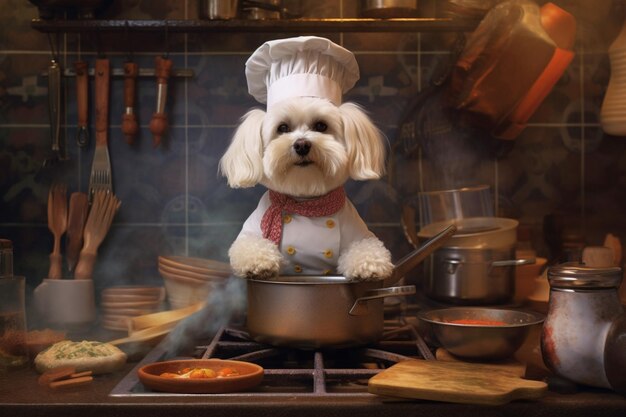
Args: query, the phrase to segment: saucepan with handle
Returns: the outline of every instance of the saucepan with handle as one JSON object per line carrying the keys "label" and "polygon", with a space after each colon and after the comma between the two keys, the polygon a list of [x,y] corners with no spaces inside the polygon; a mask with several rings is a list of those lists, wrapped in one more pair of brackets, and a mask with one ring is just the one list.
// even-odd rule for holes
{"label": "saucepan with handle", "polygon": [[398,262],[391,277],[385,280],[373,281],[350,281],[342,276],[279,276],[273,279],[261,280],[251,279],[247,280],[247,297],[248,305],[247,328],[252,338],[259,342],[279,346],[293,347],[302,349],[343,348],[364,345],[379,340],[383,331],[383,298],[391,296],[403,296],[415,293],[415,286],[391,286],[449,239],[456,232],[456,227],[452,224]]}

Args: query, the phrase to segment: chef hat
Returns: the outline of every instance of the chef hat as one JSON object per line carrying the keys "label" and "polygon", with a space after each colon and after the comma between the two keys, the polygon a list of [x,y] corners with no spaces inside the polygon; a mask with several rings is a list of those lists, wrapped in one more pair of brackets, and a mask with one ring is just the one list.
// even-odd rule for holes
{"label": "chef hat", "polygon": [[268,108],[272,105],[282,100],[293,97],[314,97],[325,98],[336,105],[340,105],[342,101],[342,94],[354,86],[359,77],[359,70],[355,57],[351,52],[327,39],[313,36],[298,37],[268,41],[256,50],[246,62],[246,74],[249,92],[258,102],[267,103]]}

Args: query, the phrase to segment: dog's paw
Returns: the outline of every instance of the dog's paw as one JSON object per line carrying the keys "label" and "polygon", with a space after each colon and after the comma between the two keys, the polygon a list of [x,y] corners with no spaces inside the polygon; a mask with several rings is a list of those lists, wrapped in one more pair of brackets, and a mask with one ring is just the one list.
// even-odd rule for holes
{"label": "dog's paw", "polygon": [[241,236],[230,246],[229,253],[231,268],[234,274],[241,277],[259,279],[268,279],[278,275],[282,260],[282,256],[274,243],[261,237],[253,236]]}
{"label": "dog's paw", "polygon": [[381,241],[376,238],[368,238],[353,243],[339,258],[338,271],[348,279],[354,281],[373,281],[382,280],[390,276],[393,270],[394,266],[391,261],[391,254]]}

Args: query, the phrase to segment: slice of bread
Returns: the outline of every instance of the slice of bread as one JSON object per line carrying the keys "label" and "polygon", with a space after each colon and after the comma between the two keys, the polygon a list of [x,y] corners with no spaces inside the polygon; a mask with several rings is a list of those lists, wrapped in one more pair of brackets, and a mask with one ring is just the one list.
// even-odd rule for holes
{"label": "slice of bread", "polygon": [[37,370],[42,373],[48,370],[56,368],[60,366],[72,366],[76,368],[76,372],[80,372],[90,370],[95,374],[109,373],[121,369],[125,363],[127,358],[125,353],[115,346],[108,343],[96,341],[86,341],[76,342],[65,340],[56,343],[38,354],[35,359],[35,365]]}

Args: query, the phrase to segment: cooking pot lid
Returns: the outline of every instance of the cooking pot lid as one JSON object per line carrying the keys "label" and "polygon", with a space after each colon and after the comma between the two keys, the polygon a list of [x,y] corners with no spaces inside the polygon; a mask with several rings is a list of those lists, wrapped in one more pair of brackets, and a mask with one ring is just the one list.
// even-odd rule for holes
{"label": "cooking pot lid", "polygon": [[460,225],[460,228],[457,228],[457,235],[467,235],[498,230],[501,228],[496,225],[483,224],[485,225]]}
{"label": "cooking pot lid", "polygon": [[553,266],[548,269],[548,278],[551,288],[582,289],[586,289],[617,288],[620,284],[622,277],[622,271],[620,267],[589,267],[584,264],[578,263],[566,263]]}
{"label": "cooking pot lid", "polygon": [[454,219],[443,222],[434,223],[424,226],[418,233],[418,237],[432,237],[444,227],[453,224],[456,226],[457,230],[455,234],[450,240],[453,241],[457,238],[489,233],[495,231],[503,231],[518,227],[518,221],[514,219],[491,217],[472,217],[474,218]]}

